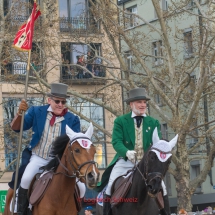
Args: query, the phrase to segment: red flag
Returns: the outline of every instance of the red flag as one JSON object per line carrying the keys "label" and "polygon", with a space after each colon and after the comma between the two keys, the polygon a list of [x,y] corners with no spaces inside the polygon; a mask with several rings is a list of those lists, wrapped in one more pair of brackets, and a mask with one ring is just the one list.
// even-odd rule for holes
{"label": "red flag", "polygon": [[22,25],[19,31],[18,31],[14,40],[13,47],[18,50],[21,51],[28,51],[32,49],[32,44],[34,29],[34,23],[38,17],[39,17],[41,13],[40,10],[37,10],[37,5],[38,4],[34,3],[33,9],[31,14],[26,23]]}

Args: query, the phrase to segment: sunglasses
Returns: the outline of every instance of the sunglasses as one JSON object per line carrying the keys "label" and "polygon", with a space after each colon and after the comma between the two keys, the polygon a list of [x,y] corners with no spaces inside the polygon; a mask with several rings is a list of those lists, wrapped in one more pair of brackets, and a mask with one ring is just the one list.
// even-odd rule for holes
{"label": "sunglasses", "polygon": [[60,102],[63,106],[64,105],[68,102],[65,100],[56,100],[52,98],[51,98],[56,104],[60,104]]}

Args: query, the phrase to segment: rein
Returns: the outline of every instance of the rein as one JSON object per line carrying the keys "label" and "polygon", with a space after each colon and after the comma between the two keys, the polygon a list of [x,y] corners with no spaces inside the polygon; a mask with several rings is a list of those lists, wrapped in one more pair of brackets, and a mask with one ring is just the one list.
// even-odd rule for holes
{"label": "rein", "polygon": [[[153,149],[158,151],[164,154],[172,153],[168,151],[169,152],[164,152],[154,147],[152,147],[147,153],[147,158],[144,163],[144,172],[142,173],[139,168],[139,165],[136,163],[137,159],[136,154],[135,157],[135,165],[133,170],[137,169],[145,183],[145,184],[147,187],[149,183],[156,178],[161,178],[159,179],[163,180],[164,171],[163,173],[158,172],[154,172],[148,173],[148,161],[149,151],[150,153]],[[154,195],[148,192],[148,195],[153,198],[156,198],[156,194]],[[154,175],[150,180],[147,178],[151,176]]]}

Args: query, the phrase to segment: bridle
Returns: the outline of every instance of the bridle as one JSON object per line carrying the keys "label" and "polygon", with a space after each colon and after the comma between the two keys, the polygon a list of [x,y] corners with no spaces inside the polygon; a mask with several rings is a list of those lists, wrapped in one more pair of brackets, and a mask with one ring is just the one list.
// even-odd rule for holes
{"label": "bridle", "polygon": [[[148,167],[149,153],[153,150],[155,150],[165,154],[171,153],[170,151],[166,152],[164,152],[158,149],[159,148],[151,147],[148,151],[146,155],[147,156],[145,160],[144,158],[144,172],[142,173],[139,168],[139,164],[136,163],[137,158],[135,155],[135,163],[134,170],[137,169],[145,183],[146,187],[147,187],[149,183],[153,180],[157,178],[160,178],[161,180],[162,181],[164,177],[164,172],[165,174],[166,169],[164,169],[163,173],[159,172],[152,172],[148,173]],[[149,192],[148,191],[148,195],[151,197],[155,198],[157,196],[155,195],[154,195]],[[167,168],[168,170],[168,166],[169,166],[168,164]]]}
{"label": "bridle", "polygon": [[[89,138],[85,137],[77,137],[79,138],[75,138],[71,140],[70,139],[69,145],[67,149],[68,150],[70,150],[69,154],[71,159],[66,160],[69,164],[72,169],[72,172],[70,172],[68,168],[63,164],[62,163],[58,156],[57,157],[58,160],[60,165],[63,167],[66,172],[67,173],[61,173],[70,178],[74,178],[75,177],[79,179],[84,178],[86,181],[86,175],[90,166],[93,165],[98,165],[97,162],[93,161],[94,160],[88,161],[87,161],[79,165],[78,164],[75,158],[72,150],[71,149],[71,143],[72,143],[78,139],[86,139],[90,140]],[[80,170],[86,165],[88,165],[84,175],[81,175]],[[77,167],[77,169],[73,164],[74,162]],[[65,153],[64,156],[66,156]]]}

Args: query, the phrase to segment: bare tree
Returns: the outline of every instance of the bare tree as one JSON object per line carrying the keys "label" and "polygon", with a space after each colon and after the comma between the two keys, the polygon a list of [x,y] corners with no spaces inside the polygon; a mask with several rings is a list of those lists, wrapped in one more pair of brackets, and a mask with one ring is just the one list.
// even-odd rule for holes
{"label": "bare tree", "polygon": [[[69,93],[73,99],[69,108],[87,122],[92,119],[80,109],[76,108],[75,104],[81,108],[81,102],[89,102],[103,108],[110,122],[124,112],[121,103],[121,88],[123,93],[134,87],[142,86],[146,87],[151,98],[149,103],[151,115],[160,117],[161,121],[167,123],[172,132],[180,134],[177,146],[173,152],[172,160],[174,164],[168,171],[175,177],[178,202],[178,208],[184,208],[190,212],[192,208],[191,197],[195,191],[205,180],[211,169],[215,154],[215,141],[213,133],[214,127],[214,72],[213,63],[215,54],[214,47],[214,39],[213,2],[209,0],[201,5],[195,0],[192,6],[195,9],[190,11],[188,1],[171,1],[168,11],[164,10],[157,0],[149,1],[156,11],[157,21],[152,23],[147,20],[145,16],[140,16],[122,8],[114,1],[108,0],[89,0],[89,12],[83,11],[79,18],[75,17],[69,18],[58,15],[57,2],[47,0],[41,5],[43,12],[42,21],[37,23],[35,28],[34,47],[31,55],[36,58],[38,66],[34,66],[32,58],[30,81],[31,79],[30,91],[44,94],[50,86],[50,82],[57,80],[67,83],[70,87]],[[5,31],[1,31],[2,37],[0,47],[4,47],[1,52],[1,69],[5,82],[22,85],[25,74],[10,72],[14,70],[14,59],[18,59],[18,61],[27,62],[26,55],[10,49],[8,41],[12,41],[13,37],[10,21],[1,22]],[[78,64],[73,57],[67,57],[68,52],[78,54],[79,49],[74,44],[82,45],[93,54],[90,58],[86,58],[84,64]],[[190,178],[190,164],[191,160],[203,160],[204,165],[196,178]],[[95,119],[94,124],[98,130],[105,134],[107,143],[111,140],[111,128],[100,125]],[[105,75],[96,75],[95,71],[98,58]],[[91,78],[85,82],[77,77],[81,70],[85,74],[89,74]],[[187,20],[187,16],[191,21],[186,32],[180,27],[181,23]],[[13,70],[10,70],[10,66],[3,66],[2,63],[6,58],[13,63]],[[5,17],[14,18],[13,12],[13,4]],[[77,90],[74,84],[85,85],[84,90]],[[15,88],[11,95],[19,91]],[[155,99],[159,97],[160,103]],[[13,26],[14,31],[18,29]],[[193,145],[191,140],[195,140]]]}

